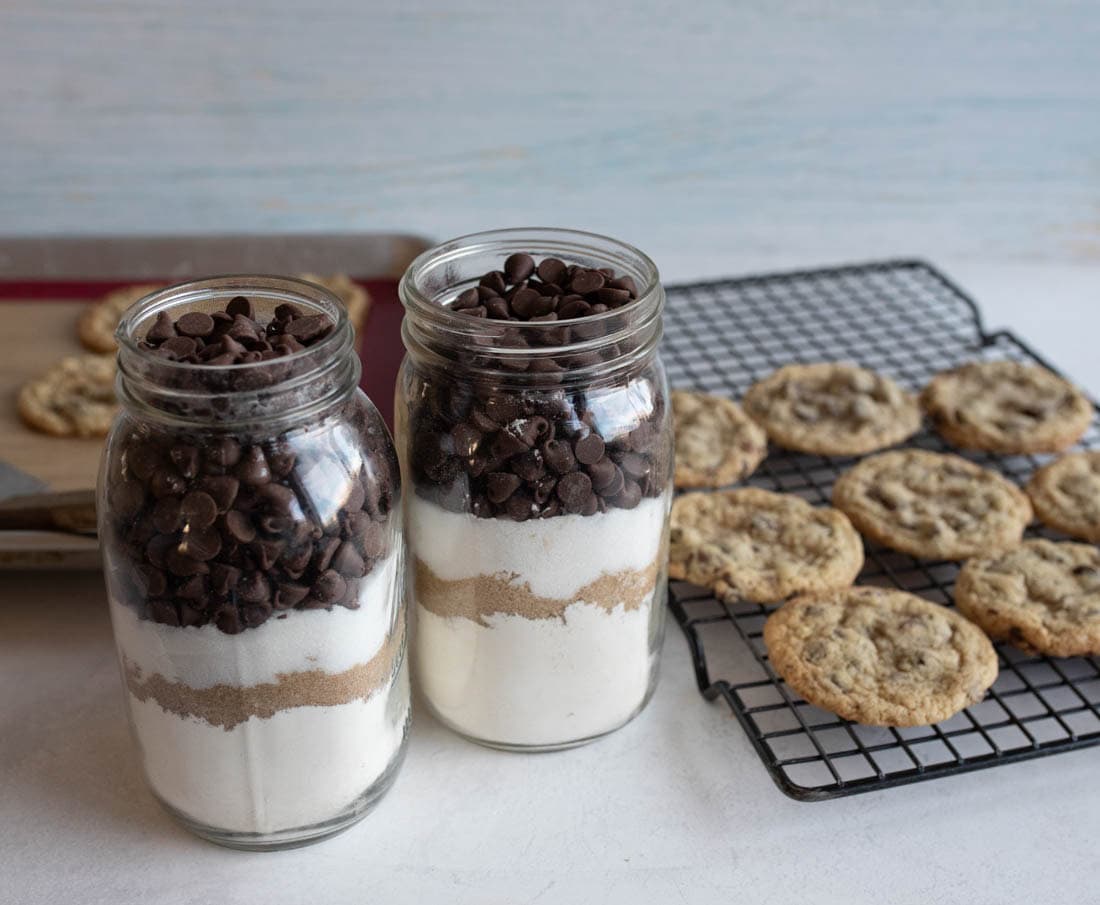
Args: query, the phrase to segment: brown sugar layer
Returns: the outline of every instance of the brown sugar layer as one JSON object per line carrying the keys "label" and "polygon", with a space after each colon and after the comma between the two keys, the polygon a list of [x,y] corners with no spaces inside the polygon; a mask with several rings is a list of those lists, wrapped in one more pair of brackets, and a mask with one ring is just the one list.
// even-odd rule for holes
{"label": "brown sugar layer", "polygon": [[370,660],[338,673],[310,670],[278,674],[276,682],[244,686],[220,684],[204,688],[194,688],[181,682],[174,682],[157,673],[147,675],[136,664],[124,657],[123,667],[129,692],[140,701],[153,700],[165,710],[182,717],[190,717],[230,730],[254,716],[261,719],[268,718],[281,711],[306,706],[330,707],[367,699],[390,682],[404,654],[404,628],[398,628]]}
{"label": "brown sugar layer", "polygon": [[621,606],[628,611],[638,609],[652,597],[663,556],[659,556],[642,569],[605,573],[582,587],[571,598],[561,599],[537,596],[520,574],[502,572],[452,580],[441,579],[420,557],[415,560],[416,600],[422,607],[439,616],[466,618],[488,628],[485,617],[497,614],[515,615],[530,619],[563,619],[565,610],[573,604],[581,602],[611,611]]}

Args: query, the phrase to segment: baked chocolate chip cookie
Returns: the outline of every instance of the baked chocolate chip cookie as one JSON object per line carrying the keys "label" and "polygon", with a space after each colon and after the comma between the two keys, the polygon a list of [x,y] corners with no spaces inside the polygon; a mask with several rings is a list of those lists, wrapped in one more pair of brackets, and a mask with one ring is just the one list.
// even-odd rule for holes
{"label": "baked chocolate chip cookie", "polygon": [[743,480],[754,472],[767,453],[767,439],[763,429],[745,414],[737,404],[724,397],[688,391],[678,390],[671,393],[675,438],[675,486],[679,488],[717,487]]}
{"label": "baked chocolate chip cookie", "polygon": [[961,448],[1012,454],[1062,451],[1080,440],[1092,421],[1094,409],[1084,394],[1066,380],[1039,366],[1004,360],[971,362],[936,375],[922,393],[921,402],[939,433],[950,443]]}
{"label": "baked chocolate chip cookie", "polygon": [[835,481],[832,503],[848,515],[857,528],[872,541],[920,558],[951,560],[998,552],[1018,544],[1031,517],[1031,506],[1025,494],[1005,477],[957,456],[914,449],[905,449],[877,454],[860,462]]}
{"label": "baked chocolate chip cookie", "polygon": [[899,443],[916,433],[922,418],[916,398],[887,377],[856,365],[844,363],[789,364],[750,387],[743,401],[746,412],[764,427],[771,441],[786,448],[820,455],[861,455]]}
{"label": "baked chocolate chip cookie", "polygon": [[1044,524],[1070,535],[1100,544],[1100,451],[1068,453],[1040,469],[1033,475],[1026,488],[1037,516]]}
{"label": "baked chocolate chip cookie", "polygon": [[685,494],[676,500],[672,508],[670,542],[670,576],[710,588],[719,598],[732,601],[774,602],[802,592],[850,586],[863,566],[863,548],[859,536],[843,513],[828,507],[815,508],[799,497],[753,488],[741,488],[722,492]]}
{"label": "baked chocolate chip cookie", "polygon": [[100,301],[85,308],[78,322],[77,328],[79,340],[84,347],[93,352],[102,353],[114,353],[116,346],[114,335],[124,312],[140,299],[161,288],[162,284],[143,284],[122,288],[108,293]]}
{"label": "baked chocolate chip cookie", "polygon": [[969,559],[961,571],[954,590],[958,609],[995,638],[1005,640],[1023,649],[1061,657],[1100,654],[1100,550],[1090,545],[1041,539],[1032,539],[1001,555]]}
{"label": "baked chocolate chip cookie", "polygon": [[117,410],[114,389],[116,366],[112,355],[80,355],[66,358],[42,375],[24,384],[19,393],[17,407],[24,422],[35,430],[58,437],[100,437],[106,435]]}
{"label": "baked chocolate chip cookie", "polygon": [[807,701],[849,720],[871,725],[914,726],[939,722],[980,701],[998,676],[996,651],[984,633],[956,612],[903,591],[868,587],[856,587],[796,597],[770,616],[763,631],[771,664],[786,683]]}

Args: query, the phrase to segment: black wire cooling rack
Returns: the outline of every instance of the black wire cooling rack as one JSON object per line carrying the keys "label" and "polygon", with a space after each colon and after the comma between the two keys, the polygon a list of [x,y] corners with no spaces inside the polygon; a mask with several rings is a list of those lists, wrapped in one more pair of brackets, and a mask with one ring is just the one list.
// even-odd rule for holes
{"label": "black wire cooling rack", "polygon": [[[852,724],[803,701],[771,669],[762,637],[763,622],[775,606],[721,603],[705,590],[683,582],[671,582],[670,605],[689,642],[699,687],[706,699],[727,701],[780,790],[798,800],[819,800],[899,785],[1100,744],[1100,666],[1096,657],[1060,659],[1025,654],[1007,645],[998,645],[1000,676],[984,701],[935,726],[895,729]],[[672,386],[710,391],[739,399],[751,383],[787,363],[832,360],[852,361],[887,374],[912,389],[920,389],[936,372],[976,358],[1007,358],[1050,365],[1010,332],[986,332],[977,304],[939,272],[921,261],[893,261],[670,287],[662,352]],[[870,544],[859,583],[897,587],[950,606],[958,565],[952,562],[921,560]],[[814,456],[774,449],[747,484],[799,495],[815,504],[828,503],[835,478],[855,462],[854,458]],[[1050,457],[960,453],[1021,483]],[[951,449],[937,434],[926,429],[907,444],[942,451]],[[1081,445],[1100,447],[1100,429],[1095,422]],[[1043,528],[1028,533],[1057,537]]]}

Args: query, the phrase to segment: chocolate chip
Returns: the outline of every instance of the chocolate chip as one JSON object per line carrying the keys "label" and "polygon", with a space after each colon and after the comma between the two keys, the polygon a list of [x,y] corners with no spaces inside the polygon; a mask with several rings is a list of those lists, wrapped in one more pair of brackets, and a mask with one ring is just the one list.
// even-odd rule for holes
{"label": "chocolate chip", "polygon": [[546,470],[541,453],[535,448],[513,458],[510,464],[512,471],[524,481],[530,482],[540,479],[545,475]]}
{"label": "chocolate chip", "polygon": [[340,537],[324,537],[316,546],[313,563],[318,572],[322,572],[328,569],[332,559],[341,543]]}
{"label": "chocolate chip", "polygon": [[209,475],[200,479],[197,486],[214,500],[219,512],[226,512],[236,499],[239,488],[239,483],[237,479],[230,476]]}
{"label": "chocolate chip", "polygon": [[535,263],[532,257],[528,254],[520,252],[508,256],[504,263],[504,274],[508,284],[515,284],[527,279],[535,272]]}
{"label": "chocolate chip", "polygon": [[231,635],[240,633],[245,627],[240,615],[236,606],[230,605],[226,605],[217,611],[214,617],[214,621],[218,628],[223,632]]}
{"label": "chocolate chip", "polygon": [[262,572],[254,571],[243,575],[238,582],[236,588],[236,593],[239,599],[251,603],[259,603],[269,600],[271,595],[271,587],[269,581]]}
{"label": "chocolate chip", "polygon": [[545,297],[532,288],[524,288],[517,291],[513,296],[510,303],[511,311],[521,318],[526,319],[546,314],[554,308],[553,297]]}
{"label": "chocolate chip", "polygon": [[573,275],[570,283],[570,287],[573,292],[584,295],[595,292],[602,288],[605,283],[605,276],[598,271],[594,270],[578,270]]}
{"label": "chocolate chip", "polygon": [[180,625],[179,615],[175,607],[170,601],[164,600],[151,600],[149,603],[149,609],[152,619],[156,622],[176,627]]}
{"label": "chocolate chip", "polygon": [[265,540],[254,541],[249,548],[254,555],[256,563],[260,569],[267,571],[271,569],[279,559],[286,546],[286,542],[282,540]]}
{"label": "chocolate chip", "polygon": [[235,588],[242,574],[240,569],[231,565],[216,562],[210,564],[210,588],[216,595],[225,596]]}
{"label": "chocolate chip", "polygon": [[480,299],[477,289],[471,288],[459,294],[452,306],[454,310],[468,309],[479,305]]}
{"label": "chocolate chip", "polygon": [[495,472],[488,475],[486,487],[486,494],[491,502],[501,504],[511,496],[520,486],[521,478],[515,474],[504,472]]}
{"label": "chocolate chip", "polygon": [[608,287],[604,287],[596,292],[596,297],[600,302],[605,304],[610,308],[616,308],[625,304],[631,300],[631,295],[627,290]]}
{"label": "chocolate chip", "polygon": [[332,560],[331,566],[344,576],[357,578],[363,575],[365,570],[365,562],[351,541],[345,541],[338,549]]}
{"label": "chocolate chip", "polygon": [[294,491],[290,488],[284,485],[276,483],[267,483],[257,488],[256,495],[260,499],[274,511],[280,514],[288,514],[292,511],[296,498]]}
{"label": "chocolate chip", "polygon": [[146,334],[145,338],[147,342],[158,344],[177,336],[175,324],[173,320],[167,311],[160,311],[157,316],[153,325]]}
{"label": "chocolate chip", "polygon": [[124,462],[127,468],[137,478],[142,481],[149,481],[161,463],[161,457],[159,453],[153,446],[139,443],[127,449],[124,455]]}
{"label": "chocolate chip", "polygon": [[577,460],[585,465],[591,465],[600,461],[604,454],[605,445],[601,437],[593,432],[576,440],[574,444],[574,454]]}
{"label": "chocolate chip", "polygon": [[312,596],[325,603],[329,603],[342,597],[346,591],[346,581],[336,570],[328,569],[321,574],[313,584],[311,590]]}
{"label": "chocolate chip", "polygon": [[150,489],[154,497],[159,499],[166,496],[182,494],[186,488],[186,482],[176,471],[165,468],[157,471],[153,476],[150,482]]}
{"label": "chocolate chip", "polygon": [[242,483],[250,485],[258,485],[265,484],[271,480],[271,473],[262,450],[259,446],[251,446],[243,455],[235,473]]}
{"label": "chocolate chip", "polygon": [[174,544],[167,552],[165,559],[167,570],[177,577],[187,577],[198,574],[204,574],[209,571],[204,561],[196,557],[188,555],[178,545]]}
{"label": "chocolate chip", "polygon": [[158,500],[152,511],[152,523],[161,534],[171,534],[179,529],[181,524],[181,503],[179,498],[170,496]]}
{"label": "chocolate chip", "polygon": [[260,603],[253,603],[245,605],[240,608],[242,618],[245,624],[249,627],[255,628],[262,624],[272,615],[273,609],[272,604],[267,601]]}
{"label": "chocolate chip", "polygon": [[575,456],[568,443],[557,439],[544,442],[540,447],[544,461],[549,468],[559,474],[565,474],[574,470],[576,466]]}
{"label": "chocolate chip", "polygon": [[537,273],[540,280],[544,283],[561,285],[564,281],[567,272],[565,263],[555,258],[549,257],[544,259],[537,265]]}
{"label": "chocolate chip", "polygon": [[501,430],[495,436],[490,446],[490,450],[493,456],[501,460],[505,460],[528,449],[528,445],[511,431],[507,430]]}
{"label": "chocolate chip", "polygon": [[246,514],[238,510],[230,510],[224,517],[225,528],[228,536],[238,543],[249,543],[256,538],[256,529]]}
{"label": "chocolate chip", "polygon": [[490,290],[497,295],[502,295],[507,288],[504,274],[499,271],[493,271],[484,275],[479,281],[479,286],[483,287]]}
{"label": "chocolate chip", "polygon": [[113,511],[117,518],[124,522],[129,522],[141,511],[145,502],[145,491],[141,484],[134,480],[124,480],[109,488],[108,497]]}
{"label": "chocolate chip", "polygon": [[325,315],[311,315],[294,319],[286,328],[286,333],[303,344],[308,345],[326,335],[332,328],[332,321]]}
{"label": "chocolate chip", "polygon": [[623,490],[614,498],[614,503],[621,508],[626,509],[633,509],[639,504],[642,494],[640,486],[635,482],[628,479],[625,483]]}
{"label": "chocolate chip", "polygon": [[216,530],[208,529],[190,530],[185,532],[180,544],[180,551],[190,558],[202,562],[215,558],[221,550],[222,542],[221,536]]}
{"label": "chocolate chip", "polygon": [[593,484],[589,476],[581,472],[572,472],[559,479],[556,486],[556,494],[568,512],[577,513],[581,512],[592,493]]}
{"label": "chocolate chip", "polygon": [[205,596],[207,585],[206,578],[202,575],[195,575],[180,584],[175,591],[176,597],[188,600],[197,600],[201,599]]}
{"label": "chocolate chip", "polygon": [[176,331],[183,336],[196,337],[207,337],[214,331],[214,322],[210,315],[202,312],[190,312],[181,316],[176,322]]}
{"label": "chocolate chip", "polygon": [[451,435],[457,455],[468,457],[474,454],[481,440],[482,434],[476,427],[461,421],[452,428]]}
{"label": "chocolate chip", "polygon": [[508,303],[504,298],[496,297],[486,301],[484,306],[488,316],[492,318],[503,320],[507,320],[511,314]]}
{"label": "chocolate chip", "polygon": [[182,359],[195,353],[198,348],[194,339],[188,336],[175,336],[162,343],[160,347],[163,350],[172,352],[177,358]]}
{"label": "chocolate chip", "polygon": [[241,447],[239,443],[231,438],[222,438],[207,446],[204,456],[207,465],[219,469],[225,469],[235,466],[241,459]]}
{"label": "chocolate chip", "polygon": [[145,549],[145,556],[151,564],[159,569],[166,569],[168,560],[168,554],[177,547],[176,539],[169,535],[157,535],[149,540]]}
{"label": "chocolate chip", "polygon": [[272,600],[276,609],[284,610],[293,608],[302,602],[310,591],[308,587],[289,582],[283,582],[275,589]]}
{"label": "chocolate chip", "polygon": [[601,491],[605,488],[609,486],[614,479],[614,475],[617,470],[617,465],[609,458],[605,457],[598,461],[588,466],[588,472],[591,478],[592,484],[597,491]]}
{"label": "chocolate chip", "polygon": [[241,315],[252,320],[255,316],[252,303],[247,297],[239,295],[232,298],[226,306],[225,313],[230,316]]}
{"label": "chocolate chip", "polygon": [[587,302],[582,299],[563,302],[558,307],[557,312],[560,319],[571,319],[588,316],[592,311],[592,306]]}
{"label": "chocolate chip", "polygon": [[179,445],[171,448],[168,455],[182,476],[189,479],[193,478],[198,474],[199,462],[199,450],[193,446],[187,445]]}
{"label": "chocolate chip", "polygon": [[178,508],[190,530],[203,529],[213,525],[218,513],[218,507],[213,498],[209,495],[201,491],[192,491],[184,497]]}
{"label": "chocolate chip", "polygon": [[534,516],[536,512],[532,497],[521,491],[509,498],[505,504],[505,511],[510,518],[516,521],[524,521]]}

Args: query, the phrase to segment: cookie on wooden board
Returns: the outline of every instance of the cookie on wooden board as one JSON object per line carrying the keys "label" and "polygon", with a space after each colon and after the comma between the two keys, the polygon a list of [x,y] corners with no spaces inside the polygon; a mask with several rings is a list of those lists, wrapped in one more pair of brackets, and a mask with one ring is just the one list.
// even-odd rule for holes
{"label": "cookie on wooden board", "polygon": [[713,493],[688,493],[675,500],[672,510],[670,538],[670,576],[710,588],[719,598],[730,601],[774,602],[802,592],[848,586],[854,581],[863,565],[863,546],[858,534],[844,515],[831,507],[814,507],[799,497],[753,488],[741,488]]}
{"label": "cookie on wooden board", "polygon": [[1026,650],[1062,657],[1100,654],[1100,550],[1088,544],[1032,539],[1011,550],[995,556],[969,559],[964,565],[955,586],[955,599],[959,610],[995,638],[1007,641]]}
{"label": "cookie on wooden board", "polygon": [[999,661],[987,635],[958,613],[904,591],[873,587],[855,587],[795,597],[770,616],[763,630],[770,663],[787,684],[807,701],[849,720],[870,725],[915,726],[937,723],[980,701],[997,677]]}
{"label": "cookie on wooden board", "polygon": [[348,275],[341,273],[325,276],[308,273],[300,273],[297,278],[323,286],[339,298],[347,309],[349,321],[356,330],[361,329],[365,323],[370,305],[370,296],[365,288],[351,279]]}
{"label": "cookie on wooden board", "polygon": [[921,416],[917,399],[888,377],[850,363],[825,362],[812,364],[794,364],[783,367],[750,387],[743,400],[746,412],[764,427],[772,442],[789,449],[823,455],[861,455],[902,442],[920,430]]}
{"label": "cookie on wooden board", "polygon": [[22,419],[35,430],[58,437],[101,437],[107,434],[118,407],[114,390],[116,367],[113,355],[88,355],[66,357],[44,374],[25,383],[19,392],[17,406]]}
{"label": "cookie on wooden board", "polygon": [[675,438],[675,487],[683,488],[718,487],[742,480],[751,475],[767,455],[767,438],[762,428],[746,415],[738,405],[725,397],[682,390],[672,390],[671,397]]}
{"label": "cookie on wooden board", "polygon": [[938,432],[949,442],[957,447],[1006,454],[1059,452],[1073,445],[1084,435],[1094,416],[1093,406],[1081,391],[1064,379],[1042,367],[1013,361],[998,360],[971,362],[936,375],[921,394],[921,402]]}
{"label": "cookie on wooden board", "polygon": [[862,534],[875,542],[920,558],[954,560],[1003,550],[1018,544],[1032,515],[1029,499],[1017,486],[999,474],[955,455],[905,448],[868,457],[840,476],[833,486],[832,504],[845,513]]}
{"label": "cookie on wooden board", "polygon": [[1069,452],[1035,472],[1026,488],[1038,518],[1045,524],[1069,535],[1100,544],[1100,451]]}
{"label": "cookie on wooden board", "polygon": [[115,332],[125,311],[146,295],[163,287],[159,284],[143,284],[123,288],[110,292],[99,301],[85,308],[77,324],[78,337],[83,346],[91,351],[99,353],[112,353],[116,350]]}

